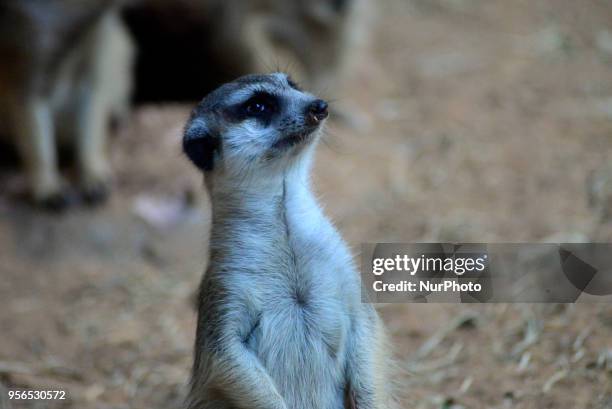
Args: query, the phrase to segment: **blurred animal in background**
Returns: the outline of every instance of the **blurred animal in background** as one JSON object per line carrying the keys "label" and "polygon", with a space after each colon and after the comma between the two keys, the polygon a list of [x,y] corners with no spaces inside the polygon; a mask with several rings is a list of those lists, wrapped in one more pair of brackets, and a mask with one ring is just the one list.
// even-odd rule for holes
{"label": "blurred animal in background", "polygon": [[111,118],[122,120],[129,107],[133,46],[119,15],[119,4],[112,0],[1,0],[0,5],[0,134],[11,137],[23,162],[32,196],[37,203],[53,209],[60,209],[68,205],[70,194],[58,168],[58,146],[67,146],[73,151],[77,167],[80,191],[84,200],[89,203],[97,203],[106,198],[109,186],[110,171],[106,151],[107,128]]}
{"label": "blurred animal in background", "polygon": [[142,101],[186,101],[197,100],[220,84],[238,76],[253,72],[268,72],[279,68],[290,69],[298,80],[318,92],[336,92],[342,78],[342,67],[362,28],[360,0],[141,0],[126,8],[124,15],[140,51],[136,65],[136,99]]}

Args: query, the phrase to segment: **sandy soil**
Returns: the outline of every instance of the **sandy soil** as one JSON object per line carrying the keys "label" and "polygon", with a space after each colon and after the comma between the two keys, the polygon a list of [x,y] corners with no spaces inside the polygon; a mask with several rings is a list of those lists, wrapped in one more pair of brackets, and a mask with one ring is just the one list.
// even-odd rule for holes
{"label": "sandy soil", "polygon": [[[354,113],[354,126],[332,121],[316,162],[315,183],[325,208],[355,250],[364,242],[474,241],[478,242],[611,240],[612,229],[587,202],[589,175],[608,165],[612,146],[612,6],[605,1],[389,0],[377,3],[373,11],[371,41],[358,54],[350,68],[347,90],[336,103]],[[135,111],[128,125],[113,137],[112,161],[117,174],[113,197],[106,207],[94,210],[78,209],[61,216],[43,215],[17,200],[24,181],[16,169],[4,169],[0,175],[0,380],[8,388],[65,389],[67,401],[13,403],[13,408],[177,408],[189,373],[196,315],[189,304],[205,263],[209,212],[199,176],[180,154],[181,127],[190,109],[186,106],[145,106]],[[612,408],[612,306],[600,304],[579,305],[387,305],[380,308],[396,347],[400,393],[404,408],[514,408],[597,409]]]}

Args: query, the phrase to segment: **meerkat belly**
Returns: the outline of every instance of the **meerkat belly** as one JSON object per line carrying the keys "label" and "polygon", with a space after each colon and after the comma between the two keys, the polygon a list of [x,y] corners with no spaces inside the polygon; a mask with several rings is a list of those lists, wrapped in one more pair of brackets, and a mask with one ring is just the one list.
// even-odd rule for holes
{"label": "meerkat belly", "polygon": [[263,311],[249,341],[251,347],[276,383],[278,389],[290,408],[313,409],[343,409],[344,370],[346,350],[347,332],[349,327],[348,316],[341,302],[328,294],[321,294],[303,298],[292,294],[283,299],[271,299],[269,308]]}

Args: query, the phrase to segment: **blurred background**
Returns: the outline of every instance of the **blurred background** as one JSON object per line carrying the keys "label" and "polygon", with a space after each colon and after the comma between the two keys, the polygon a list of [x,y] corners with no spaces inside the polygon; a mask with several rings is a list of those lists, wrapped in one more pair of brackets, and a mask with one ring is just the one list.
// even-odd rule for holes
{"label": "blurred background", "polygon": [[[109,0],[54,0],[50,2],[6,0],[0,6],[0,32],[6,34],[0,44],[0,100],[6,114],[27,94],[37,101],[51,81],[41,73],[60,64],[101,15],[113,14],[114,34],[123,29],[119,57],[94,66],[111,74],[95,92],[120,88],[106,114],[111,195],[102,206],[86,207],[77,199],[57,214],[28,199],[31,187],[9,127],[5,125],[0,174],[0,384],[6,388],[63,389],[70,399],[62,402],[10,402],[13,408],[178,408],[190,370],[196,322],[192,299],[207,260],[207,233],[210,215],[200,176],[181,154],[182,127],[194,103],[215,85],[248,71],[289,70],[306,87],[331,100],[334,111],[316,161],[314,185],[328,213],[357,255],[361,242],[604,242],[612,240],[612,3],[600,0],[504,0],[263,1],[245,2],[148,0],[119,5]],[[404,370],[397,380],[403,407],[428,409],[497,408],[612,409],[612,306],[604,304],[546,305],[395,305],[379,306],[396,348],[398,366]],[[80,178],[69,157],[59,168],[67,181]],[[45,46],[29,47],[43,37]]]}

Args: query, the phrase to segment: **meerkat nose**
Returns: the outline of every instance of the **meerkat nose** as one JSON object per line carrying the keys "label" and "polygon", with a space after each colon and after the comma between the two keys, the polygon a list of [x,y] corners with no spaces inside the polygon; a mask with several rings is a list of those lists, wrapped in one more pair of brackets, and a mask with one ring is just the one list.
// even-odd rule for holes
{"label": "meerkat nose", "polygon": [[318,99],[310,103],[307,109],[307,114],[308,119],[312,124],[316,124],[324,119],[328,117],[328,105],[326,101]]}

